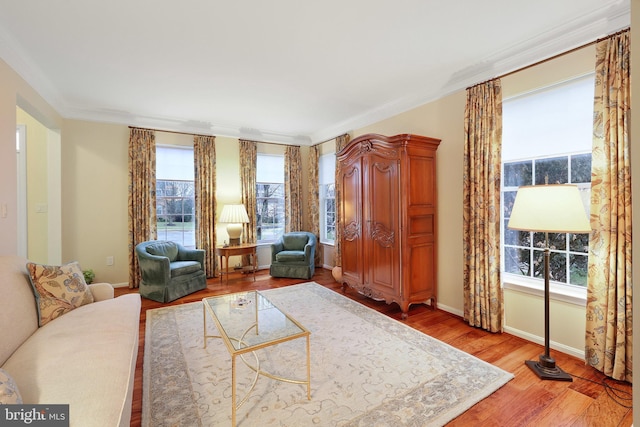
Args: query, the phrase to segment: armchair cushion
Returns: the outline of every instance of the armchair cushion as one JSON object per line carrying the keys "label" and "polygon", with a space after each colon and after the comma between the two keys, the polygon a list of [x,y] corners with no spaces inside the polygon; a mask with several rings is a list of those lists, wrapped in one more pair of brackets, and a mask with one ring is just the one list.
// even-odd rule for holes
{"label": "armchair cushion", "polygon": [[304,251],[305,247],[309,242],[309,236],[305,233],[287,233],[282,236],[283,246],[288,251]]}
{"label": "armchair cushion", "polygon": [[202,268],[199,262],[195,261],[175,261],[170,263],[170,269],[171,277],[175,277],[196,272],[200,271]]}
{"label": "armchair cushion", "polygon": [[305,261],[305,255],[304,251],[300,250],[289,250],[285,251],[282,251],[276,254],[276,261],[281,262],[288,262]]}
{"label": "armchair cushion", "polygon": [[171,262],[176,260],[178,256],[178,249],[177,244],[171,241],[157,241],[146,246],[146,250],[149,254],[159,256],[167,257],[169,260]]}

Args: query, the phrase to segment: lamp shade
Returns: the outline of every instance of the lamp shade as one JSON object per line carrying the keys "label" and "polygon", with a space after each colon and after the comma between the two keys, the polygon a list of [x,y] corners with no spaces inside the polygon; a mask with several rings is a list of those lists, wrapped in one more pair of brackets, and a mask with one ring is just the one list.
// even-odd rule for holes
{"label": "lamp shade", "polygon": [[249,222],[248,214],[243,204],[228,204],[223,207],[219,221],[219,222],[236,224]]}
{"label": "lamp shade", "polygon": [[559,233],[586,233],[592,231],[587,217],[577,185],[564,184],[549,185],[523,186],[518,189],[508,225],[510,229],[527,231]]}

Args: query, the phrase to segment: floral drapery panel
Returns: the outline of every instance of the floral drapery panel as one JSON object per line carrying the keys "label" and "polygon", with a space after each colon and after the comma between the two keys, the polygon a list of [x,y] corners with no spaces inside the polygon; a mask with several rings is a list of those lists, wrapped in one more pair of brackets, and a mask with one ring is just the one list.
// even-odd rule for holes
{"label": "floral drapery panel", "polygon": [[503,294],[500,281],[500,213],[502,124],[502,104],[501,81],[496,79],[467,89],[467,98],[465,110],[465,131],[463,191],[464,202],[463,211],[464,235],[463,245],[464,257],[464,279],[463,286],[464,308],[464,318],[471,326],[478,327],[493,332],[501,332],[503,328]]}
{"label": "floral drapery panel", "polygon": [[632,382],[632,271],[631,245],[632,227],[629,134],[630,106],[630,37],[629,30],[596,43],[596,68],[594,110],[594,130],[592,154],[591,223],[587,293],[585,354],[587,363],[612,378]]}
{"label": "floral drapery panel", "polygon": [[[310,228],[309,231],[316,235],[317,242],[320,242],[320,236],[319,193],[319,147],[316,145],[309,148],[309,165],[308,188],[308,208],[310,224]],[[314,262],[316,266],[321,266],[323,262],[322,259],[322,255],[323,251],[319,250],[321,246],[319,244],[315,254]]]}
{"label": "floral drapery panel", "polygon": [[194,171],[195,203],[195,244],[197,248],[205,250],[205,270],[207,277],[216,277],[216,258],[215,254],[216,236],[216,172],[215,136],[209,136],[195,135],[194,140]]}
{"label": "floral drapery panel", "polygon": [[334,258],[334,265],[341,267],[341,247],[340,243],[341,239],[342,231],[339,226],[341,218],[341,185],[338,174],[339,168],[339,163],[337,159],[337,155],[343,148],[347,146],[350,140],[348,133],[340,136],[336,137],[335,142],[336,157],[335,176],[335,225]]}
{"label": "floral drapery panel", "polygon": [[299,146],[287,146],[285,152],[285,179],[285,232],[299,231],[303,230],[302,217],[302,204],[301,155]]}
{"label": "floral drapery panel", "polygon": [[156,239],[157,235],[156,212],[156,169],[155,132],[147,129],[131,128],[128,151],[128,167],[129,171],[128,184],[128,232],[129,266],[129,288],[138,288],[141,278],[137,258],[135,252],[135,246],[141,242]]}
{"label": "floral drapery panel", "polygon": [[[242,239],[244,243],[256,243],[256,236],[257,232],[256,228],[257,220],[256,197],[256,178],[257,156],[257,142],[245,140],[240,140],[240,164],[241,186],[241,201],[246,208],[249,219],[249,224],[243,224],[243,230]],[[248,265],[249,259],[247,255],[243,261],[243,265]]]}

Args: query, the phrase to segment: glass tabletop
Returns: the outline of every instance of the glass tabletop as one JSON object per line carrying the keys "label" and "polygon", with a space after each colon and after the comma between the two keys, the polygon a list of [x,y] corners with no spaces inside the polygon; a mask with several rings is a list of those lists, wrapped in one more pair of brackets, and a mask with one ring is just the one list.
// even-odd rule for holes
{"label": "glass tabletop", "polygon": [[203,303],[214,319],[222,336],[231,352],[243,352],[252,350],[310,334],[307,330],[294,319],[289,316],[273,304],[259,291],[249,291],[226,295],[204,298]]}

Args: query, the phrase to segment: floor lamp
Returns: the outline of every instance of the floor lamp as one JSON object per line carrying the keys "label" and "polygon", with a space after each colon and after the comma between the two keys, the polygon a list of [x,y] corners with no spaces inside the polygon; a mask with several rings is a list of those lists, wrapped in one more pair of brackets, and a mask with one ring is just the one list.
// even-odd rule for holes
{"label": "floor lamp", "polygon": [[545,347],[545,353],[540,355],[538,361],[525,361],[526,365],[544,380],[572,381],[572,377],[557,366],[555,361],[550,355],[549,310],[549,269],[550,251],[548,237],[548,233],[585,233],[590,232],[590,225],[586,215],[583,203],[577,186],[568,184],[561,184],[557,185],[547,185],[525,186],[519,187],[508,224],[508,228],[522,231],[545,232],[544,267]]}

